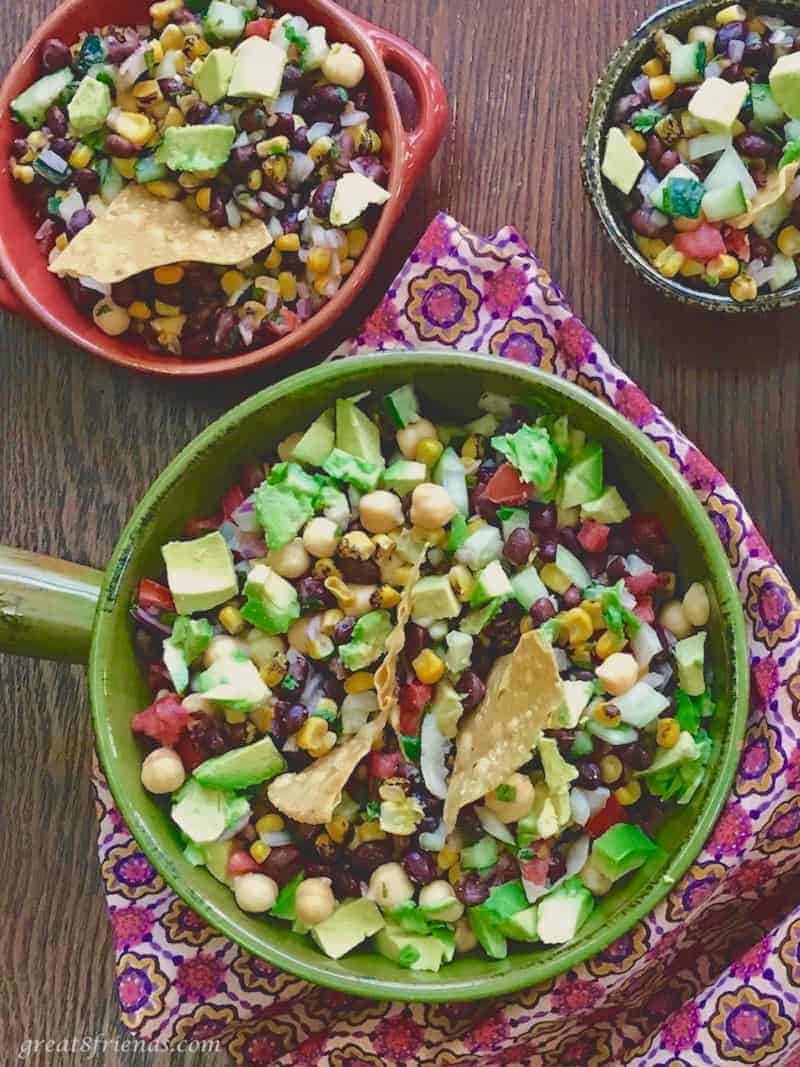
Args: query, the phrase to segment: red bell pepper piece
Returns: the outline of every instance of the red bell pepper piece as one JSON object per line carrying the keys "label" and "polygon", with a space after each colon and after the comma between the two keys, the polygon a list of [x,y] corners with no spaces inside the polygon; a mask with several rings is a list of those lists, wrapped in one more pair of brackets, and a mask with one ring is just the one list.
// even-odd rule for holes
{"label": "red bell pepper piece", "polygon": [[639,599],[632,612],[643,622],[651,625],[655,620],[655,612],[653,606],[653,601],[651,596],[644,596]]}
{"label": "red bell pepper piece", "polygon": [[500,466],[486,485],[485,494],[492,503],[499,505],[516,505],[526,503],[532,494],[535,487],[523,482],[518,472],[512,465],[505,463]]}
{"label": "red bell pepper piece", "polygon": [[269,18],[252,19],[245,28],[245,37],[251,37],[257,36],[269,40],[274,24],[274,20]]}
{"label": "red bell pepper piece", "polygon": [[221,514],[205,518],[194,518],[187,521],[184,528],[184,533],[187,538],[198,538],[203,536],[208,533],[218,529],[224,521],[224,516]]}
{"label": "red bell pepper piece", "polygon": [[612,826],[626,820],[625,808],[620,804],[612,794],[603,808],[589,819],[584,828],[587,834],[593,838],[599,837]]}
{"label": "red bell pepper piece", "polygon": [[230,854],[227,864],[227,873],[232,876],[236,876],[248,873],[260,873],[262,869],[261,865],[253,859],[249,852],[242,850],[236,850]]}
{"label": "red bell pepper piece", "polygon": [[664,574],[659,574],[655,572],[648,572],[643,574],[626,576],[624,580],[626,587],[631,594],[637,598],[646,597],[651,595],[660,588],[663,588],[667,582],[667,576]]}
{"label": "red bell pepper piece", "polygon": [[672,243],[675,248],[689,258],[705,263],[717,257],[726,253],[726,246],[719,229],[707,222],[703,222],[697,230],[678,233]]}
{"label": "red bell pepper piece", "polygon": [[131,723],[134,732],[142,733],[163,745],[172,747],[177,743],[185,731],[189,718],[189,713],[183,706],[179,697],[174,694],[167,694],[134,716]]}
{"label": "red bell pepper piece", "polygon": [[175,612],[174,602],[169,589],[155,581],[145,578],[140,581],[137,600],[139,607],[151,612]]}
{"label": "red bell pepper piece", "polygon": [[381,780],[398,776],[401,765],[405,762],[400,752],[383,753],[378,751],[369,753],[368,760],[368,773],[370,777]]}
{"label": "red bell pepper piece", "polygon": [[723,224],[722,229],[722,235],[728,252],[744,262],[749,262],[751,258],[750,238],[746,230],[742,230],[727,224]]}
{"label": "red bell pepper piece", "polygon": [[225,519],[229,519],[231,515],[245,500],[245,495],[240,485],[233,485],[224,495],[221,502],[221,507],[222,513]]}
{"label": "red bell pepper piece", "polygon": [[532,859],[524,861],[520,860],[520,868],[523,879],[537,886],[542,886],[546,884],[548,876],[550,859],[537,857]]}
{"label": "red bell pepper piece", "polygon": [[400,716],[400,731],[406,736],[412,737],[417,736],[423,711],[432,698],[433,692],[432,686],[423,683],[416,679],[412,679],[400,686],[399,696]]}
{"label": "red bell pepper piece", "polygon": [[587,552],[597,553],[606,552],[610,531],[610,526],[588,519],[583,524],[577,536],[580,544]]}

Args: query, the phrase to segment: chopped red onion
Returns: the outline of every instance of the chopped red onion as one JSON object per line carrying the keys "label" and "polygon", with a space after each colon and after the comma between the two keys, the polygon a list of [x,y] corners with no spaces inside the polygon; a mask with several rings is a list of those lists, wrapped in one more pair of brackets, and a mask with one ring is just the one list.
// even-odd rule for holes
{"label": "chopped red onion", "polygon": [[155,635],[162,636],[170,636],[172,631],[170,627],[165,624],[156,616],[137,605],[131,611],[131,616],[135,621]]}
{"label": "chopped red onion", "polygon": [[722,66],[717,62],[713,62],[706,65],[704,75],[706,79],[712,78],[718,78],[722,72]]}
{"label": "chopped red onion", "polygon": [[284,92],[276,99],[272,109],[273,113],[280,114],[292,114],[294,110],[294,105],[296,97],[296,92]]}
{"label": "chopped red onion", "polygon": [[745,42],[742,40],[737,40],[735,39],[730,41],[728,48],[728,55],[732,63],[736,64],[740,63],[744,55],[745,47]]}
{"label": "chopped red onion", "polygon": [[314,161],[305,153],[297,151],[291,151],[289,154],[289,168],[288,179],[290,187],[296,187],[303,184],[310,176],[314,170]]}
{"label": "chopped red onion", "polygon": [[332,123],[322,122],[315,122],[308,128],[307,133],[308,140],[311,145],[321,138],[330,134],[333,128]]}
{"label": "chopped red onion", "polygon": [[348,113],[343,113],[340,119],[341,128],[345,128],[358,125],[369,120],[370,116],[367,112],[355,110]]}

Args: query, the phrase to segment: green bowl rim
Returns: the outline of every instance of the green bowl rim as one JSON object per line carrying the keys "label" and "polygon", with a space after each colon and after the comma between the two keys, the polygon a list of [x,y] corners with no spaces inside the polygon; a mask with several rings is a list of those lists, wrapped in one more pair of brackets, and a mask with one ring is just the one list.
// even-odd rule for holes
{"label": "green bowl rim", "polygon": [[[760,294],[755,300],[741,303],[728,296],[695,289],[679,280],[664,278],[636,248],[619,217],[622,213],[610,203],[601,170],[602,150],[613,104],[620,94],[621,84],[633,57],[644,41],[660,29],[666,30],[695,12],[706,13],[730,5],[730,0],[678,0],[647,17],[615,51],[593,89],[581,149],[581,170],[586,193],[601,222],[605,236],[627,264],[647,282],[661,293],[693,307],[723,313],[762,313],[795,306],[800,302],[800,279],[790,286],[777,292]],[[756,7],[788,8],[800,15],[800,4],[795,0],[763,0]]]}
{"label": "green bowl rim", "polygon": [[[212,926],[244,949],[283,970],[318,985],[364,998],[427,1003],[464,1001],[504,995],[552,978],[599,952],[651,911],[684,874],[706,841],[727,798],[738,762],[748,709],[749,661],[744,617],[739,594],[716,530],[689,485],[654,444],[624,417],[581,387],[526,365],[510,365],[491,356],[423,351],[410,354],[371,354],[319,366],[289,377],[249,398],[207,427],[170,462],[139,502],[120,537],[104,575],[90,652],[89,679],[92,715],[99,755],[106,778],[128,828],[154,867],[177,894]],[[133,547],[163,492],[184,474],[195,458],[244,418],[295,391],[318,384],[348,368],[368,368],[378,382],[382,370],[418,365],[420,361],[467,363],[479,370],[504,373],[524,386],[530,380],[589,409],[634,444],[662,474],[672,495],[682,496],[694,534],[704,547],[720,608],[724,639],[734,666],[730,715],[716,776],[708,792],[705,807],[680,850],[673,855],[661,878],[588,940],[562,952],[552,961],[513,969],[478,982],[473,979],[415,984],[413,977],[397,982],[329,972],[321,955],[319,964],[303,962],[240,929],[226,916],[213,915],[204,898],[184,883],[178,871],[162,852],[135,804],[120,788],[115,769],[116,754],[113,737],[101,709],[104,678],[111,640],[103,618],[125,608],[115,600],[115,590],[133,552]],[[535,984],[528,974],[536,966]]]}

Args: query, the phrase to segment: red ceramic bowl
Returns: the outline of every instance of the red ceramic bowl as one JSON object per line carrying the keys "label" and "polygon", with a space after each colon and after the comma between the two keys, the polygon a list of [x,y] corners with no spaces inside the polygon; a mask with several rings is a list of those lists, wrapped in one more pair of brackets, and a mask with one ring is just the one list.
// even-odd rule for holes
{"label": "red ceramic bowl", "polygon": [[[0,90],[0,272],[0,308],[30,317],[94,355],[138,372],[175,378],[211,378],[234,374],[282,358],[300,349],[324,333],[351,304],[377,266],[391,232],[399,220],[413,188],[441,142],[447,122],[447,100],[441,78],[429,60],[408,43],[344,10],[330,0],[286,0],[281,6],[327,28],[329,40],[350,43],[364,59],[376,127],[381,135],[391,197],[358,265],[334,298],[300,328],[260,349],[216,359],[176,359],[152,353],[142,344],[107,336],[73,305],[66,288],[47,268],[47,262],[35,244],[33,218],[10,173],[8,161],[15,130],[9,103],[41,74],[39,59],[42,42],[53,36],[72,43],[82,31],[112,23],[131,25],[149,22],[150,0],[66,0],[45,20],[20,53]],[[414,130],[405,131],[389,78],[389,70],[404,78],[416,98],[418,119]]]}

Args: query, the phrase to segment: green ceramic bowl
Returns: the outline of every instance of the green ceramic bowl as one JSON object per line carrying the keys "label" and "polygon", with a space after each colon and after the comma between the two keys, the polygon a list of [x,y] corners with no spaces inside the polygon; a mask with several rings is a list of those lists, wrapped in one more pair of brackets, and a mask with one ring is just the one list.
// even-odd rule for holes
{"label": "green ceramic bowl", "polygon": [[[590,200],[601,221],[605,234],[627,264],[660,292],[689,305],[707,310],[735,313],[742,312],[764,312],[793,306],[800,302],[800,279],[778,292],[761,294],[753,301],[740,303],[728,296],[694,288],[679,278],[665,279],[639,251],[633,242],[624,207],[625,197],[602,178],[601,166],[614,103],[627,92],[632,77],[639,73],[641,65],[652,57],[654,36],[660,29],[683,38],[693,25],[710,20],[720,8],[728,7],[731,0],[681,0],[647,18],[626,42],[615,52],[595,88],[590,103],[588,120],[582,147],[581,162],[584,184]],[[784,16],[800,24],[800,0],[764,0],[758,4],[746,6],[766,15]]]}
{"label": "green ceramic bowl", "polygon": [[[135,838],[161,875],[208,923],[255,955],[312,982],[364,997],[427,1002],[468,1000],[509,993],[560,974],[621,936],[657,904],[686,870],[705,841],[728,794],[744,729],[748,697],[748,661],[742,610],[725,555],[713,527],[693,493],[660,451],[622,417],[581,389],[540,372],[494,358],[437,352],[348,359],[298,374],[254,396],[209,427],[170,464],[141,501],[121,537],[105,573],[0,549],[0,650],[78,661],[90,652],[90,693],[98,750],[113,795]],[[183,859],[180,841],[166,813],[139,784],[141,754],[128,723],[150,698],[135,658],[128,609],[140,578],[160,571],[160,545],[180,535],[186,518],[211,512],[244,463],[265,454],[287,434],[303,426],[337,398],[368,390],[387,390],[412,380],[426,407],[450,421],[474,417],[478,396],[487,389],[520,400],[533,400],[567,413],[573,423],[606,444],[608,458],[641,508],[658,513],[679,552],[681,584],[702,579],[713,603],[709,645],[719,709],[713,723],[713,757],[704,792],[668,817],[657,834],[665,852],[604,898],[576,941],[568,946],[515,951],[506,961],[493,961],[473,955],[457,960],[437,974],[412,973],[369,951],[332,961],[282,923],[256,918],[239,911],[229,890]]]}

